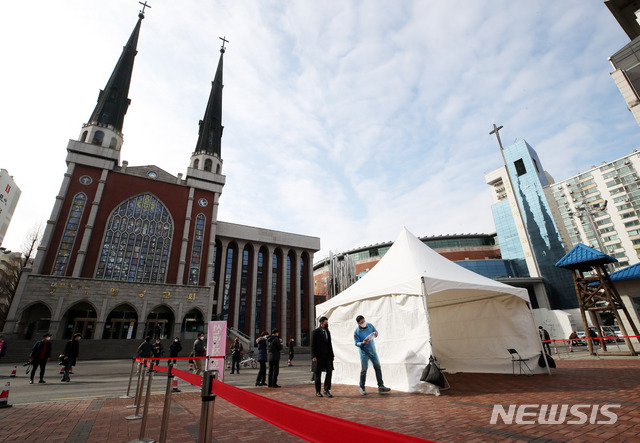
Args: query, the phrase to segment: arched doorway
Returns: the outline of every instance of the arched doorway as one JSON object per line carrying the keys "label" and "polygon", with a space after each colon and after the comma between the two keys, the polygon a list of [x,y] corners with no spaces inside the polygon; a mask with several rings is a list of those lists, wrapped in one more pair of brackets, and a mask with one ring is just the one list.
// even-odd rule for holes
{"label": "arched doorway", "polygon": [[195,340],[199,332],[205,332],[204,330],[205,326],[204,321],[204,317],[201,311],[197,309],[191,309],[185,316],[182,325],[181,334],[183,339],[191,339]]}
{"label": "arched doorway", "polygon": [[170,308],[165,305],[161,305],[156,307],[148,314],[145,326],[144,337],[148,336],[154,338],[167,339],[172,333],[175,320],[174,319],[174,315]]}
{"label": "arched doorway", "polygon": [[104,328],[103,339],[135,339],[136,335],[138,316],[134,308],[127,304],[121,304],[114,308],[107,317]]}
{"label": "arched doorway", "polygon": [[51,311],[44,303],[37,303],[24,310],[20,318],[18,330],[23,339],[27,339],[29,340],[35,337],[40,337],[45,333],[49,332],[51,317]]}
{"label": "arched doorway", "polygon": [[96,326],[97,317],[95,308],[89,302],[80,302],[71,306],[63,318],[65,320],[60,324],[63,330],[62,335],[62,339],[70,339],[74,333],[80,333],[82,339],[93,339]]}

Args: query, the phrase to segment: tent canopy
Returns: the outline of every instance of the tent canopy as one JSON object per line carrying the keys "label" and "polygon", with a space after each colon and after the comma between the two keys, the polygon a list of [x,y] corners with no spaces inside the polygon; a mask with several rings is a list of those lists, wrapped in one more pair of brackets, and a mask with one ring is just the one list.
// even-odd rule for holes
{"label": "tent canopy", "polygon": [[[352,337],[356,327],[355,317],[361,314],[379,330],[380,334],[375,342],[382,365],[385,383],[394,389],[412,392],[429,392],[431,386],[419,382],[420,374],[432,353],[449,372],[511,372],[511,358],[506,349],[514,348],[525,358],[538,357],[541,348],[528,304],[529,298],[526,289],[512,287],[479,275],[452,262],[432,250],[404,228],[393,245],[380,261],[361,279],[334,298],[316,306],[316,317],[325,316],[329,318],[336,357],[334,378],[337,383],[356,384],[359,376],[360,364],[358,350]],[[372,375],[366,383],[375,385]]]}

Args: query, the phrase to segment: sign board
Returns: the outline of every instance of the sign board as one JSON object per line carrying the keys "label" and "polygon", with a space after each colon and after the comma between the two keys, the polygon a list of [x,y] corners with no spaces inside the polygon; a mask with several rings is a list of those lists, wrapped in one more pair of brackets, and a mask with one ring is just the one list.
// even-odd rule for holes
{"label": "sign board", "polygon": [[218,381],[224,381],[224,365],[227,334],[227,321],[211,321],[208,323],[207,338],[207,356],[209,356],[205,369],[208,370],[219,370]]}
{"label": "sign board", "polygon": [[21,190],[17,186],[9,174],[7,170],[3,169],[0,172],[0,245],[1,245],[21,194]]}

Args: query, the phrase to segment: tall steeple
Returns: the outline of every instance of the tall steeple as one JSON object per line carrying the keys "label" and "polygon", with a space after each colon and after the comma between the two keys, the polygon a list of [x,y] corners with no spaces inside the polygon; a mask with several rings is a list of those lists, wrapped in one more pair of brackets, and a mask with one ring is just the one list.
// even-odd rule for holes
{"label": "tall steeple", "polygon": [[96,106],[92,113],[88,122],[83,127],[80,141],[118,150],[122,144],[122,131],[124,118],[130,103],[128,95],[135,57],[137,53],[137,44],[142,20],[144,19],[144,7],[138,16],[138,20],[130,37],[104,89],[100,91]]}
{"label": "tall steeple", "polygon": [[220,50],[220,57],[203,120],[199,121],[199,136],[197,141],[196,148],[192,156],[191,165],[194,169],[200,169],[217,173],[221,173],[221,140],[224,127],[222,125],[222,102],[223,80],[223,58],[225,51],[224,43],[228,42],[223,36],[223,44]]}

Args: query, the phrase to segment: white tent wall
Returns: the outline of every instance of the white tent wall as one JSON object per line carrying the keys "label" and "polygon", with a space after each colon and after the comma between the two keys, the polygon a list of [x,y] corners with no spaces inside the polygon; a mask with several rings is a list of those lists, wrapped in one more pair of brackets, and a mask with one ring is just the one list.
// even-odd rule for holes
{"label": "white tent wall", "polygon": [[523,358],[530,358],[528,365],[536,373],[544,373],[545,369],[539,367],[537,363],[540,353],[540,345],[537,338],[536,328],[530,311],[523,300],[509,295],[489,299],[429,309],[430,323],[434,355],[448,372],[505,373],[512,373],[511,356],[506,349],[515,348]]}
{"label": "white tent wall", "polygon": [[[420,382],[420,377],[431,353],[429,341],[429,329],[421,296],[402,294],[393,294],[384,296],[335,307],[325,312],[318,312],[318,316],[328,316],[335,357],[333,379],[333,383],[358,386],[361,368],[359,348],[355,346],[354,333],[357,327],[355,319],[358,315],[363,315],[367,321],[375,326],[380,335],[374,341],[381,364],[384,383],[393,390],[434,394],[438,393],[437,387],[427,383]],[[374,368],[369,364],[366,386],[377,388]]]}

